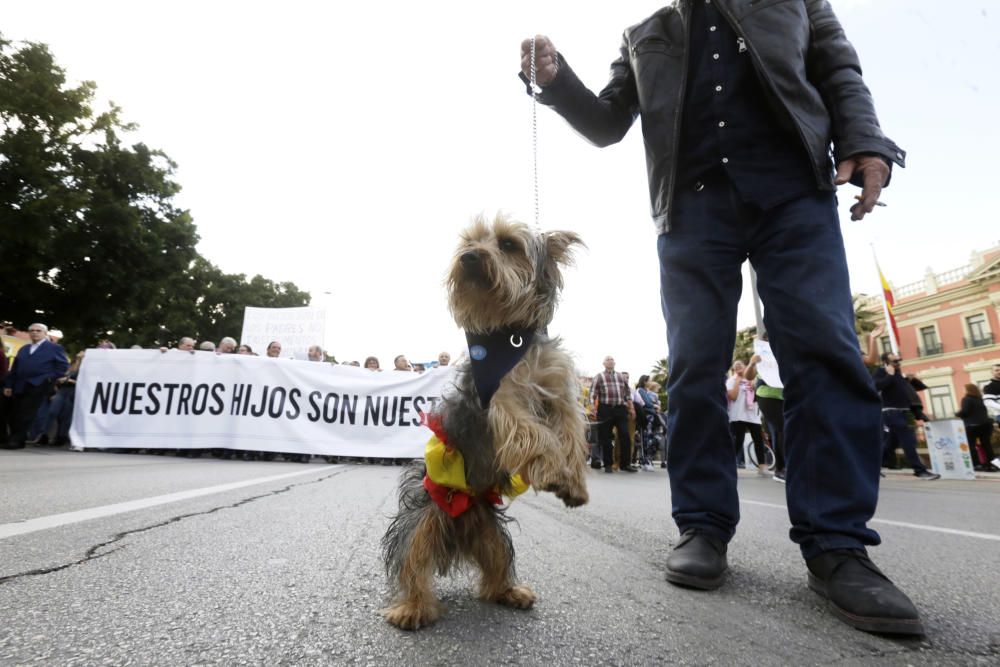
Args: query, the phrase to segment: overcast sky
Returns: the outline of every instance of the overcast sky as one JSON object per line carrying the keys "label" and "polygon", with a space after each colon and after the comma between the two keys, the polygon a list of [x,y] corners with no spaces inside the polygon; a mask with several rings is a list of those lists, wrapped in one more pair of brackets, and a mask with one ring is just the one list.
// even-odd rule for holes
{"label": "overcast sky", "polygon": [[[141,124],[134,138],[164,151],[179,164],[180,205],[190,209],[201,237],[200,252],[225,270],[294,281],[330,310],[326,346],[341,360],[377,355],[385,367],[400,352],[414,361],[430,360],[445,348],[456,357],[465,340],[447,313],[442,282],[459,231],[475,213],[502,210],[533,223],[531,103],[517,78],[519,41],[536,32],[549,35],[586,84],[597,91],[604,84],[623,29],[655,11],[663,2],[635,0],[589,3],[556,0],[486,3],[450,1],[359,3],[188,1],[175,2],[0,0],[0,30],[7,39],[47,42],[72,80],[94,80],[103,104],[110,99],[123,107],[125,119]],[[833,5],[859,53],[885,132],[908,152],[908,169],[898,170],[882,199],[889,205],[859,224],[848,221],[853,190],[842,197],[842,219],[855,292],[878,292],[869,244],[875,242],[885,275],[897,286],[921,279],[928,265],[941,272],[967,263],[971,252],[988,248],[1000,240],[994,193],[1000,134],[994,129],[1000,108],[1000,27],[994,2],[984,0],[833,0]],[[541,227],[576,230],[590,246],[567,274],[563,303],[552,325],[585,372],[596,372],[605,353],[617,356],[619,369],[641,374],[667,353],[659,299],[658,271],[638,123],[620,145],[594,149],[548,109],[538,108]],[[748,296],[741,305],[741,326],[754,322]],[[600,268],[617,263],[621,273],[609,278]]]}

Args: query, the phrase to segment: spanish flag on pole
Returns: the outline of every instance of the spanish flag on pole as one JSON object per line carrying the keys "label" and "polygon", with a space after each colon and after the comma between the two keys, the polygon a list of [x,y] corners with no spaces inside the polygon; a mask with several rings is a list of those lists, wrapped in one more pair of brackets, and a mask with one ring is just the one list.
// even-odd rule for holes
{"label": "spanish flag on pole", "polygon": [[883,307],[885,319],[888,324],[888,330],[890,337],[890,343],[893,354],[899,355],[899,334],[897,325],[894,316],[894,297],[890,286],[879,266],[874,250],[874,246],[872,246],[873,255],[880,280],[882,289],[882,293]]}

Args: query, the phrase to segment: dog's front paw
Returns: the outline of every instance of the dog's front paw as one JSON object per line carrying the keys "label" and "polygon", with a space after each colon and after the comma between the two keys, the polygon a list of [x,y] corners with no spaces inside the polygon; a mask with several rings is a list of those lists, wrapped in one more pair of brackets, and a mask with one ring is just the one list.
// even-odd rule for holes
{"label": "dog's front paw", "polygon": [[385,609],[380,612],[389,623],[404,630],[414,630],[431,625],[440,618],[442,611],[441,603],[423,603],[406,600],[397,603]]}
{"label": "dog's front paw", "polygon": [[502,593],[495,601],[500,604],[514,608],[523,609],[530,609],[537,599],[536,594],[529,587],[521,585],[513,586]]}

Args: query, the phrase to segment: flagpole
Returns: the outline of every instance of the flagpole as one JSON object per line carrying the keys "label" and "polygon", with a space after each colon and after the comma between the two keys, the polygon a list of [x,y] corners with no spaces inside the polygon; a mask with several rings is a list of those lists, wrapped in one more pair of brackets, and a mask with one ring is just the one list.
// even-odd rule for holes
{"label": "flagpole", "polygon": [[893,354],[899,356],[899,343],[897,339],[895,320],[889,305],[887,297],[887,293],[889,289],[888,283],[880,269],[875,251],[873,242],[870,246],[872,250],[873,257],[880,280],[880,289],[883,312],[887,330],[890,340],[890,346]]}

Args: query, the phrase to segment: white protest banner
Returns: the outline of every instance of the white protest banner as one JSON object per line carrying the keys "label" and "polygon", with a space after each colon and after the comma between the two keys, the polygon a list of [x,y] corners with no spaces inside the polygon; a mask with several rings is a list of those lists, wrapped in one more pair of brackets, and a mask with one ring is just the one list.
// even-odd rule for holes
{"label": "white protest banner", "polygon": [[975,480],[975,473],[970,450],[963,422],[958,419],[926,421],[924,427],[928,451],[933,471],[948,479]]}
{"label": "white protest banner", "polygon": [[375,372],[355,367],[304,361],[204,352],[88,349],[77,383],[75,408],[70,436],[74,448],[229,449],[302,454],[413,458],[421,457],[431,432],[421,425],[420,412],[430,412],[453,381],[454,367],[435,368],[421,374],[397,371]]}
{"label": "white protest banner", "polygon": [[753,342],[754,352],[762,358],[756,366],[757,372],[768,386],[776,388],[784,388],[780,378],[778,365],[768,342],[756,338]]}
{"label": "white protest banner", "polygon": [[282,345],[281,357],[307,360],[308,348],[313,345],[324,345],[326,318],[326,309],[309,307],[283,308],[268,308],[246,307],[245,311],[240,343],[250,345],[254,352],[264,357],[268,343],[276,340]]}

